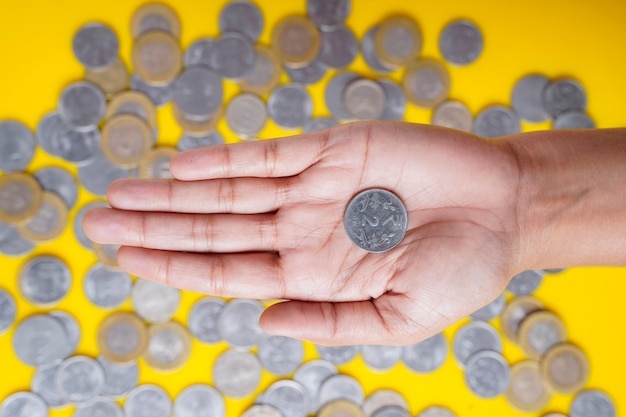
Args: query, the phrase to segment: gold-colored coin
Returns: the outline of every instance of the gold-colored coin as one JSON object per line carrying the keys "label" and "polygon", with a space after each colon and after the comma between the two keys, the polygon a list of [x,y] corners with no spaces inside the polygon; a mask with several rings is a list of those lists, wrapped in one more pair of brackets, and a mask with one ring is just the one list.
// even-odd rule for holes
{"label": "gold-colored coin", "polygon": [[552,347],[557,344],[564,342],[567,338],[567,333],[564,325],[558,316],[548,311],[538,311],[528,315],[521,323],[518,333],[521,347],[528,357],[535,360],[540,360],[543,355]]}
{"label": "gold-colored coin", "polygon": [[570,394],[579,391],[586,385],[590,372],[590,365],[587,357],[580,349],[573,345],[568,343],[562,343],[551,348],[544,356],[541,362],[541,368],[542,374],[549,388],[556,392],[564,394]]}
{"label": "gold-colored coin", "polygon": [[530,296],[524,296],[513,299],[509,302],[501,314],[501,327],[504,334],[509,340],[516,344],[519,344],[519,338],[518,336],[520,323],[530,314],[543,309],[544,307],[542,303],[536,299]]}
{"label": "gold-colored coin", "polygon": [[443,102],[448,97],[450,90],[450,78],[448,72],[442,64],[436,61],[429,59],[422,59],[411,63],[407,68],[403,80],[403,86],[408,99],[417,106],[425,108],[432,108]]}
{"label": "gold-colored coin", "polygon": [[61,234],[67,225],[68,217],[68,210],[67,206],[61,197],[52,192],[44,191],[42,202],[35,216],[23,224],[18,227],[20,234],[25,238],[33,242],[45,242],[53,240]]}
{"label": "gold-colored coin", "polygon": [[117,261],[117,253],[121,245],[101,244],[96,242],[92,242],[92,247],[99,261],[108,267],[112,268],[119,269],[119,265]]}
{"label": "gold-colored coin", "polygon": [[280,78],[281,72],[280,60],[276,54],[272,49],[258,44],[255,48],[256,58],[254,66],[250,73],[243,77],[239,84],[243,92],[249,92],[261,95],[270,91],[277,86]]}
{"label": "gold-colored coin", "polygon": [[187,119],[174,102],[173,107],[173,114],[175,119],[184,131],[191,136],[201,137],[206,135],[213,131],[222,116],[222,111],[221,107],[219,108],[205,121],[200,122]]}
{"label": "gold-colored coin", "polygon": [[528,412],[538,411],[544,408],[550,401],[551,395],[545,384],[540,370],[539,363],[535,361],[528,360],[528,361],[519,362],[512,366],[510,383],[505,395],[508,402],[515,408],[521,411]]}
{"label": "gold-colored coin", "polygon": [[125,64],[119,59],[117,59],[109,66],[103,69],[97,70],[87,68],[85,72],[85,79],[97,85],[105,94],[109,98],[127,88],[129,83],[129,75]]}
{"label": "gold-colored coin", "polygon": [[149,3],[140,7],[133,15],[131,23],[131,34],[134,40],[146,32],[156,30],[160,30],[168,32],[177,38],[180,38],[181,26],[180,21],[174,10],[164,4],[156,3]]}
{"label": "gold-colored coin", "polygon": [[180,46],[176,38],[172,35],[166,32],[160,31],[151,31],[145,33],[139,37],[134,45],[132,55],[134,69],[138,76],[147,83],[156,86],[161,86],[167,84],[176,78],[182,67],[182,54]]}
{"label": "gold-colored coin", "polygon": [[100,352],[106,359],[114,363],[127,363],[140,357],[144,352],[147,344],[148,332],[143,321],[133,314],[124,312],[119,312],[111,315],[106,318],[100,327],[98,331],[97,341]]}
{"label": "gold-colored coin", "polygon": [[291,16],[283,19],[275,26],[272,35],[272,45],[277,55],[284,65],[291,68],[301,68],[306,66],[312,62],[318,55],[321,45],[321,36],[315,25],[309,20],[303,17],[297,16]]}
{"label": "gold-colored coin", "polygon": [[109,118],[102,130],[101,143],[101,148],[103,153],[107,159],[119,166],[131,168],[137,165],[147,154],[152,146],[152,133],[150,127],[142,120],[134,115],[122,114]]}
{"label": "gold-colored coin", "polygon": [[360,406],[350,401],[341,399],[329,402],[323,406],[317,415],[319,417],[365,417],[365,414]]}
{"label": "gold-colored coin", "polygon": [[423,41],[422,35],[420,29],[415,22],[406,17],[398,16],[387,20],[380,24],[375,33],[374,40],[374,48],[376,55],[384,66],[395,69],[405,65],[417,58],[421,52]]}
{"label": "gold-colored coin", "polygon": [[157,129],[157,118],[156,109],[154,104],[149,97],[142,93],[137,91],[124,91],[114,96],[108,105],[105,117],[109,119],[116,115],[125,114],[135,115],[145,121],[154,133]]}
{"label": "gold-colored coin", "polygon": [[152,149],[140,163],[139,168],[139,178],[173,178],[169,170],[169,166],[171,159],[179,152],[175,149],[170,147],[159,147]]}
{"label": "gold-colored coin", "polygon": [[23,173],[11,173],[0,177],[0,221],[16,225],[22,224],[33,218],[37,213],[42,203],[43,197],[43,191],[38,181],[30,175]]}
{"label": "gold-colored coin", "polygon": [[191,336],[188,329],[175,322],[169,322],[151,325],[148,330],[149,338],[143,357],[152,368],[162,371],[172,371],[182,366],[189,358],[191,351]]}

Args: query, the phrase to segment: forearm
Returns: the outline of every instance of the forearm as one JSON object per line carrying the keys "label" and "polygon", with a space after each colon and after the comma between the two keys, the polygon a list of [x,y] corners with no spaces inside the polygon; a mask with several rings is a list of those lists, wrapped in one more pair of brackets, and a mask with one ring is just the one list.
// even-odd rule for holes
{"label": "forearm", "polygon": [[519,267],[525,269],[595,265],[626,265],[626,128],[598,130],[533,132],[506,138],[517,158],[520,170],[517,210],[519,230]]}

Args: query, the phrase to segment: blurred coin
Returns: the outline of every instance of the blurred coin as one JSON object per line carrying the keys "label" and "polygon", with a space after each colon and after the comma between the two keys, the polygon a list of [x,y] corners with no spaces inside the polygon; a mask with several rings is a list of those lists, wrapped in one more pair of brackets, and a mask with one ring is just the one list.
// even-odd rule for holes
{"label": "blurred coin", "polygon": [[72,417],[91,417],[95,416],[118,417],[124,417],[124,413],[119,405],[111,400],[102,398],[98,398],[91,402],[87,405],[77,408]]}
{"label": "blurred coin", "polygon": [[9,292],[4,289],[0,288],[0,335],[6,332],[14,324],[17,313],[17,308],[15,300],[13,296]]}
{"label": "blurred coin", "polygon": [[518,344],[519,340],[518,334],[520,324],[530,313],[544,309],[543,308],[543,304],[537,300],[531,297],[521,297],[513,299],[509,302],[503,311],[501,317],[501,327],[504,334],[511,342]]}
{"label": "blurred coin", "polygon": [[108,67],[114,63],[118,56],[119,50],[119,41],[115,32],[105,25],[98,23],[88,23],[80,28],[74,35],[72,45],[74,54],[81,64],[90,69],[98,70]]}
{"label": "blurred coin", "polygon": [[120,59],[116,59],[112,64],[102,69],[93,69],[87,68],[85,72],[85,79],[99,87],[108,98],[126,89],[129,83],[129,75],[125,65]]}
{"label": "blurred coin", "polygon": [[420,107],[427,108],[432,108],[443,102],[449,96],[450,86],[450,80],[448,72],[439,62],[428,59],[423,59],[409,64],[406,70],[403,80],[403,86],[409,101]]}
{"label": "blurred coin", "polygon": [[284,69],[288,76],[291,82],[306,85],[312,85],[320,81],[325,75],[328,68],[317,59],[305,66],[298,68],[291,68],[284,65]]}
{"label": "blurred coin", "polygon": [[543,280],[544,273],[540,270],[527,270],[515,275],[508,284],[506,290],[517,296],[530,295],[540,286]]}
{"label": "blurred coin", "polygon": [[82,186],[87,190],[97,196],[105,196],[110,185],[117,179],[127,178],[130,175],[128,169],[122,168],[112,163],[104,155],[100,154],[87,165],[79,167],[78,176]]}
{"label": "blurred coin", "polygon": [[33,218],[37,213],[43,201],[43,192],[39,183],[30,175],[23,173],[12,173],[0,177],[0,221],[15,224],[22,224]]}
{"label": "blurred coin", "polygon": [[493,398],[505,392],[509,385],[510,381],[510,369],[508,364],[504,358],[500,353],[489,350],[483,350],[474,354],[467,360],[465,370],[465,380],[468,387],[474,394],[482,398]]}
{"label": "blurred coin", "polygon": [[324,405],[324,406],[317,415],[320,417],[365,417],[363,409],[356,404],[350,401],[346,400],[339,399],[330,402]]}
{"label": "blurred coin", "polygon": [[65,360],[60,364],[55,377],[55,384],[60,393],[67,401],[78,405],[87,403],[99,395],[104,384],[104,371],[99,363],[93,359],[85,356],[74,356]]}
{"label": "blurred coin", "polygon": [[75,317],[63,311],[51,311],[48,315],[60,321],[64,328],[67,335],[66,348],[63,357],[68,357],[74,354],[81,340],[81,329],[79,324]]}
{"label": "blurred coin", "polygon": [[65,398],[61,394],[54,383],[55,377],[60,363],[56,363],[46,366],[38,367],[31,381],[31,391],[44,399],[50,409],[58,409],[63,408],[69,405]]}
{"label": "blurred coin", "polygon": [[254,404],[243,413],[241,417],[283,417],[282,413],[276,408],[270,405],[264,404]]}
{"label": "blurred coin", "polygon": [[454,413],[447,408],[440,406],[430,406],[425,409],[415,417],[457,417]]}
{"label": "blurred coin", "polygon": [[148,330],[148,342],[143,356],[147,363],[154,369],[161,371],[171,371],[181,367],[189,358],[191,351],[191,335],[187,329],[179,324],[174,322],[152,324]]}
{"label": "blurred coin", "polygon": [[543,98],[543,93],[550,81],[546,76],[539,74],[531,74],[521,78],[517,81],[512,92],[511,101],[512,107],[521,118],[530,122],[541,122],[549,119],[550,116],[544,107]]}
{"label": "blurred coin", "polygon": [[582,85],[576,80],[567,78],[554,81],[547,85],[543,91],[543,105],[546,111],[555,119],[559,114],[569,111],[583,111],[586,109],[587,101],[586,93]]}
{"label": "blurred coin", "polygon": [[551,396],[547,389],[540,371],[538,362],[528,360],[519,362],[512,366],[510,384],[505,393],[506,400],[515,408],[521,411],[526,412],[540,411],[549,403]]}
{"label": "blurred coin", "polygon": [[185,132],[188,135],[196,137],[203,137],[214,131],[217,124],[222,116],[222,110],[220,106],[206,121],[198,122],[187,119],[174,103],[173,108],[173,114],[176,121]]}
{"label": "blurred coin", "polygon": [[104,265],[110,268],[119,269],[119,265],[117,261],[117,253],[121,245],[109,244],[104,244],[93,242],[92,247],[99,261]]}
{"label": "blurred coin", "polygon": [[133,15],[131,23],[131,33],[133,38],[136,39],[143,34],[150,31],[162,31],[167,32],[177,38],[180,36],[181,27],[179,19],[174,10],[168,6],[160,3],[148,3],[137,9]]}
{"label": "blurred coin", "polygon": [[133,66],[138,76],[147,83],[152,85],[159,86],[165,85],[172,81],[178,74],[182,67],[182,53],[180,47],[176,38],[167,32],[159,31],[150,31],[141,35],[136,41],[133,47],[132,56]]}
{"label": "blurred coin", "polygon": [[0,417],[27,417],[48,417],[49,415],[47,405],[43,398],[36,394],[30,392],[20,391],[9,395],[4,399],[0,405]]}
{"label": "blurred coin", "polygon": [[281,70],[280,62],[274,51],[270,48],[260,45],[255,45],[255,61],[252,70],[242,78],[239,84],[243,92],[249,92],[261,95],[267,93],[277,86],[280,78]]}
{"label": "blurred coin", "polygon": [[204,384],[195,384],[188,387],[181,391],[174,402],[173,411],[174,417],[224,417],[226,413],[225,403],[221,394],[211,386]]}
{"label": "blurred coin", "polygon": [[259,320],[260,316],[263,311],[263,305],[256,300],[242,299],[236,299],[227,303],[224,307],[218,319],[218,329],[225,341],[236,347],[249,348],[259,343],[264,334],[259,325]]}
{"label": "blurred coin", "polygon": [[335,365],[342,365],[347,363],[351,361],[356,357],[360,350],[360,346],[355,345],[337,346],[329,346],[315,345],[317,351],[321,358]]}
{"label": "blurred coin", "polygon": [[109,361],[116,364],[126,364],[133,361],[143,354],[147,343],[147,330],[143,322],[134,314],[118,312],[107,317],[99,327],[97,340],[99,349],[103,357]]}
{"label": "blurred coin", "polygon": [[307,0],[307,14],[312,21],[323,30],[331,29],[343,23],[348,16],[351,10],[351,0]]}
{"label": "blurred coin", "polygon": [[37,243],[42,242],[47,242],[55,239],[62,233],[66,226],[69,211],[64,201],[55,193],[48,191],[43,191],[43,199],[39,208],[35,216],[18,227],[20,234],[27,239]]}
{"label": "blurred coin", "polygon": [[253,393],[259,385],[261,377],[261,365],[258,359],[254,354],[231,349],[224,352],[217,357],[212,370],[213,384],[225,395],[235,398],[239,398],[247,396]]}
{"label": "blurred coin", "polygon": [[254,137],[262,130],[266,123],[267,119],[267,113],[265,104],[261,98],[254,94],[250,93],[243,93],[234,97],[229,103],[226,108],[225,117],[230,128],[240,137],[245,138]]}
{"label": "blurred coin", "polygon": [[587,356],[580,349],[573,345],[568,343],[562,343],[556,345],[548,350],[542,359],[541,364],[541,373],[548,387],[555,392],[566,394],[574,393],[582,389],[586,384],[589,378],[590,370],[590,365]]}
{"label": "blurred coin", "polygon": [[363,345],[361,348],[361,354],[364,361],[369,368],[378,371],[385,371],[394,367],[398,362],[402,354],[402,347],[398,346],[372,345]]}
{"label": "blurred coin", "polygon": [[468,107],[462,102],[454,100],[447,100],[436,106],[433,112],[431,124],[468,132],[472,132],[473,117]]}
{"label": "blurred coin", "polygon": [[305,363],[298,368],[295,372],[293,379],[301,384],[306,388],[311,400],[309,412],[312,413],[317,413],[321,405],[319,401],[319,390],[323,382],[329,377],[338,373],[335,365],[330,362],[323,360],[313,360]]}
{"label": "blurred coin", "polygon": [[180,112],[189,120],[199,122],[206,121],[221,106],[223,95],[222,81],[216,73],[203,67],[193,67],[185,70],[174,83],[174,95],[173,100]]}
{"label": "blurred coin", "polygon": [[592,129],[596,128],[595,122],[586,114],[582,112],[573,110],[575,111],[570,111],[564,112],[558,115],[554,121],[552,128],[556,130],[561,129]]}
{"label": "blurred coin", "polygon": [[404,90],[395,82],[389,79],[378,79],[377,82],[383,88],[385,99],[385,107],[383,113],[378,119],[383,120],[400,121],[404,119],[404,115],[406,108],[407,99]]}
{"label": "blurred coin", "polygon": [[506,303],[505,298],[503,293],[493,301],[471,314],[471,318],[475,320],[488,321],[500,315],[504,308]]}
{"label": "blurred coin", "polygon": [[466,367],[469,358],[478,352],[486,350],[502,353],[502,341],[500,336],[494,327],[485,322],[480,321],[476,321],[463,325],[457,332],[454,337],[453,344],[453,353],[456,360],[460,367]]}
{"label": "blurred coin", "polygon": [[381,62],[379,58],[376,54],[374,41],[375,37],[375,33],[379,26],[378,25],[372,27],[368,30],[364,36],[361,41],[361,50],[363,57],[370,68],[374,71],[379,74],[387,74],[393,71],[393,69],[387,67]]}
{"label": "blurred coin", "polygon": [[321,47],[318,58],[320,62],[330,68],[339,69],[349,66],[355,59],[359,51],[358,42],[353,32],[345,26],[338,26],[321,33]]}
{"label": "blurred coin", "polygon": [[295,371],[297,367],[301,364],[304,357],[304,347],[301,341],[299,340],[283,336],[269,336],[260,340],[257,354],[261,363],[266,370],[275,375],[282,376],[288,375]]}
{"label": "blurred coin", "polygon": [[198,39],[189,45],[184,54],[183,59],[183,63],[186,68],[190,68],[196,66],[201,66],[211,69],[210,56],[214,46],[214,39],[207,37]]}
{"label": "blurred coin", "polygon": [[374,43],[375,53],[385,67],[394,69],[407,64],[419,56],[422,48],[423,39],[420,29],[411,19],[401,16],[388,19],[380,24],[376,30],[374,36]]}
{"label": "blurred coin", "polygon": [[333,76],[326,85],[325,92],[325,100],[326,106],[334,118],[340,121],[350,120],[352,117],[345,108],[343,99],[343,95],[346,88],[351,82],[360,78],[356,73],[350,72],[340,72]]}
{"label": "blurred coin", "polygon": [[338,125],[337,121],[329,117],[319,117],[313,118],[308,120],[305,124],[303,128],[303,133],[307,133],[319,131],[327,129],[334,127]]}
{"label": "blurred coin", "polygon": [[366,397],[363,403],[363,411],[366,417],[371,417],[375,412],[384,407],[389,406],[393,406],[408,410],[409,407],[407,402],[403,395],[396,391],[389,389],[378,389]]}
{"label": "blurred coin", "polygon": [[102,131],[101,149],[106,158],[110,161],[119,166],[127,168],[131,168],[137,165],[146,155],[152,146],[152,133],[149,126],[141,119],[133,115],[121,114],[112,117],[108,119]]}
{"label": "blurred coin", "polygon": [[273,406],[282,412],[284,416],[297,417],[306,417],[308,413],[310,399],[305,387],[293,380],[280,380],[273,383],[268,387],[263,396],[263,402]]}
{"label": "blurred coin", "polygon": [[164,85],[157,86],[151,85],[142,80],[137,74],[133,74],[130,81],[132,90],[140,92],[147,96],[155,106],[160,107],[168,103],[173,99],[174,87],[174,81],[171,82]]}
{"label": "blurred coin", "polygon": [[32,242],[22,237],[17,228],[6,223],[0,222],[0,224],[7,228],[7,233],[0,241],[0,253],[5,254],[3,255],[14,257],[23,256],[31,252],[35,246]]}
{"label": "blurred coin", "polygon": [[272,34],[272,45],[276,53],[285,66],[292,68],[302,68],[313,62],[318,55],[321,47],[321,36],[314,24],[309,20],[299,16],[290,16],[281,20],[274,26]]}
{"label": "blurred coin", "polygon": [[605,393],[599,390],[585,390],[578,393],[575,397],[570,406],[570,417],[617,417],[617,413],[615,405],[612,399]]}
{"label": "blurred coin", "polygon": [[362,120],[375,120],[381,117],[385,109],[386,99],[384,90],[381,85],[374,81],[366,79],[357,79],[347,85],[343,97],[344,107],[354,118]]}
{"label": "blurred coin", "polygon": [[146,94],[136,91],[125,91],[113,97],[107,109],[106,115],[106,119],[110,119],[117,115],[121,115],[124,114],[136,116],[146,122],[150,127],[152,131],[156,131],[158,129],[155,105]]}
{"label": "blurred coin", "polygon": [[37,133],[39,143],[44,150],[51,155],[59,157],[69,162],[79,165],[84,165],[93,159],[99,150],[100,133],[97,128],[83,132],[77,131],[63,121],[57,112],[49,112],[40,122],[38,126]]}
{"label": "blurred coin", "polygon": [[245,35],[236,31],[223,32],[215,42],[209,58],[210,65],[221,77],[232,80],[238,80],[252,71],[255,63],[256,56],[253,41]]}
{"label": "blurred coin", "polygon": [[172,405],[171,400],[167,392],[157,385],[149,384],[143,384],[132,390],[125,402],[125,409],[126,417],[171,417]]}
{"label": "blurred coin", "polygon": [[457,20],[447,24],[439,36],[439,48],[441,53],[445,60],[452,64],[462,66],[473,63],[480,55],[483,49],[484,43],[483,37],[479,28],[473,23],[467,20]]}
{"label": "blurred coin", "polygon": [[102,388],[101,394],[114,399],[118,399],[126,396],[137,385],[139,378],[139,370],[137,361],[131,361],[125,364],[119,364],[108,361],[104,356],[99,356],[97,360],[104,370],[105,378],[104,384]]}
{"label": "blurred coin", "polygon": [[429,373],[434,371],[442,366],[446,359],[448,354],[448,346],[447,341],[443,333],[439,333],[420,342],[402,347],[402,360],[409,369],[419,373]]}
{"label": "blurred coin", "polygon": [[493,105],[485,108],[477,115],[473,125],[473,133],[484,138],[493,138],[520,133],[521,129],[519,118],[515,112],[509,108],[501,105]]}
{"label": "blurred coin", "polygon": [[83,289],[86,296],[94,305],[103,308],[114,308],[120,305],[127,299],[130,294],[132,286],[132,282],[130,276],[125,271],[112,269],[107,267],[101,263],[97,263],[88,270],[83,281]]}
{"label": "blurred coin", "polygon": [[388,406],[385,406],[376,411],[371,417],[411,417],[407,409],[397,406],[392,405]]}
{"label": "blurred coin", "polygon": [[564,414],[558,413],[550,413],[542,415],[542,417],[569,417]]}
{"label": "blurred coin", "polygon": [[36,145],[34,136],[28,127],[20,122],[9,120],[0,121],[0,171],[6,173],[24,170],[28,165],[33,157]]}
{"label": "blurred coin", "polygon": [[321,404],[323,405],[338,399],[348,400],[358,405],[362,405],[364,398],[364,392],[360,383],[354,378],[348,375],[340,374],[339,374],[328,377],[322,384],[319,391],[319,399]]}
{"label": "blurred coin", "polygon": [[226,143],[223,137],[218,131],[214,130],[204,136],[195,137],[185,133],[180,137],[177,143],[177,151],[184,151],[203,147],[216,145]]}
{"label": "blurred coin", "polygon": [[237,1],[232,1],[225,6],[221,11],[219,17],[219,26],[220,32],[237,31],[241,32],[254,42],[256,42],[262,32],[264,25],[264,20],[261,10],[255,4],[245,0],[239,0]]}
{"label": "blurred coin", "polygon": [[75,177],[65,168],[57,167],[47,167],[37,170],[34,174],[34,176],[40,184],[43,189],[52,192],[61,197],[67,208],[70,209],[75,205],[78,193],[78,188]]}
{"label": "blurred coin", "polygon": [[134,310],[144,319],[152,323],[163,323],[168,321],[172,318],[179,306],[181,297],[180,290],[156,282],[143,279],[137,279],[133,287],[131,295]]}
{"label": "blurred coin", "polygon": [[302,127],[311,116],[313,109],[313,103],[310,94],[302,87],[296,84],[285,84],[273,90],[270,94],[267,106],[270,117],[280,126],[285,129],[296,129]]}
{"label": "blurred coin", "polygon": [[176,149],[168,147],[158,147],[151,150],[144,159],[140,162],[139,169],[139,174],[140,178],[172,178],[169,168],[170,162],[171,160],[177,153]]}
{"label": "blurred coin", "polygon": [[538,360],[552,347],[565,341],[567,337],[566,329],[559,317],[552,313],[547,311],[537,311],[530,314],[521,322],[518,335],[522,349],[527,356],[532,359]]}
{"label": "blurred coin", "polygon": [[58,130],[63,122],[57,111],[50,111],[43,116],[39,121],[36,132],[37,140],[44,151],[53,156],[59,156],[58,152],[53,144],[53,140]]}
{"label": "blurred coin", "polygon": [[95,84],[85,81],[73,82],[64,89],[58,101],[58,112],[62,119],[74,129],[80,132],[87,132],[93,130],[104,117],[106,109],[106,99],[104,93]]}
{"label": "blurred coin", "polygon": [[73,221],[73,228],[75,236],[78,241],[84,248],[88,249],[92,249],[92,242],[85,234],[82,224],[84,216],[90,209],[97,207],[109,207],[104,201],[96,201],[87,204],[81,207],[76,214]]}
{"label": "blurred coin", "polygon": [[49,306],[57,303],[66,296],[71,287],[72,279],[70,271],[67,265],[57,257],[41,255],[29,260],[21,269],[18,283],[20,291],[25,298],[30,302],[39,306]]}

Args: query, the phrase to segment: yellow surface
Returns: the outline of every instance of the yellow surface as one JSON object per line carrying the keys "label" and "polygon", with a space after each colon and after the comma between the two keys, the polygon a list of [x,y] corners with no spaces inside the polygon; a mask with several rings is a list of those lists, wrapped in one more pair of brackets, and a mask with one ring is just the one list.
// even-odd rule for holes
{"label": "yellow surface", "polygon": [[[452,82],[451,97],[465,101],[474,113],[490,103],[509,103],[510,92],[516,80],[529,72],[540,72],[550,77],[573,76],[583,82],[589,97],[589,113],[600,127],[626,126],[626,114],[624,110],[626,53],[626,3],[622,0],[565,0],[561,1],[539,0],[457,0],[416,2],[404,0],[353,0],[353,9],[347,23],[361,38],[367,28],[388,16],[399,14],[411,14],[422,28],[424,39],[423,56],[441,60],[437,45],[438,33],[449,20],[462,17],[471,19],[481,27],[486,41],[484,50],[478,61],[470,66],[458,68],[448,66]],[[131,14],[144,1],[132,0],[87,1],[83,0],[0,0],[0,119],[12,118],[21,120],[34,129],[39,118],[54,107],[60,92],[66,84],[83,77],[83,70],[71,53],[71,39],[76,29],[87,21],[100,21],[110,25],[120,36],[122,58],[129,64],[132,44],[129,33]],[[603,389],[612,396],[619,410],[626,410],[626,362],[623,344],[624,321],[626,313],[622,294],[626,293],[626,277],[623,268],[578,268],[546,279],[536,295],[548,308],[561,316],[566,324],[570,339],[588,354],[592,367],[588,387]],[[441,369],[430,375],[416,375],[399,363],[391,372],[381,374],[368,370],[359,358],[339,370],[357,377],[363,383],[366,393],[385,387],[398,389],[408,398],[413,416],[429,404],[446,404],[461,417],[542,415],[515,412],[502,397],[492,400],[474,398],[465,386],[462,374],[450,356]],[[111,312],[92,307],[83,294],[81,280],[88,268],[96,262],[95,255],[78,246],[70,226],[56,242],[38,246],[33,254],[55,254],[72,266],[74,285],[68,296],[53,308],[69,311],[81,321],[83,336],[77,351],[82,354],[97,355],[96,332],[100,322]],[[225,344],[207,346],[194,341],[192,357],[184,368],[169,375],[153,371],[142,360],[140,383],[160,383],[174,396],[191,383],[211,383],[211,367],[217,355],[226,348]],[[226,0],[171,0],[182,21],[181,43],[185,47],[199,36],[218,36],[217,17]],[[34,370],[20,363],[11,349],[12,329],[0,337],[0,400],[16,390],[27,390]],[[268,1],[262,3],[266,24],[260,41],[268,45],[273,25],[283,16],[305,13],[305,0]],[[16,276],[26,259],[0,257],[0,286],[17,295]],[[167,106],[159,111],[160,144],[174,145],[180,133]],[[46,165],[62,165],[76,173],[75,168],[38,150],[27,171],[32,172]],[[175,319],[184,324],[190,307],[200,294],[185,293]],[[316,115],[327,115],[323,102],[323,86],[328,77],[310,90],[314,97]],[[572,396],[555,395],[546,411],[568,412]],[[228,416],[237,416],[252,403],[252,396],[241,400],[227,400]],[[18,296],[18,321],[42,311]],[[427,123],[431,112],[408,106],[407,119]],[[503,353],[511,363],[524,357],[520,349],[506,342]],[[289,134],[270,122],[259,137],[265,138]],[[81,190],[76,208],[97,198]],[[350,68],[365,74],[369,72],[360,56]],[[222,120],[217,128],[231,141],[237,140]],[[276,377],[264,372],[260,389],[265,389]],[[230,97],[238,91],[236,84],[225,82],[226,97]],[[52,417],[71,416],[71,408],[50,413]],[[525,125],[525,130],[546,129],[547,124]],[[312,346],[307,344],[306,359],[317,356]],[[444,332],[450,341],[458,324]],[[399,81],[403,71],[397,71],[391,77]],[[130,302],[126,302],[121,309],[130,310]]]}

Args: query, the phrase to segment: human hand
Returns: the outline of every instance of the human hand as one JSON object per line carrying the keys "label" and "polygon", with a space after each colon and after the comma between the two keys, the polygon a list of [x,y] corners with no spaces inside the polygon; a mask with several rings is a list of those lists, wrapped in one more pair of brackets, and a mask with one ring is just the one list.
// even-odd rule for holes
{"label": "human hand", "polygon": [[[486,141],[469,134],[433,126],[383,122],[361,122],[296,137],[210,147],[178,154],[170,164],[175,180],[119,180],[110,187],[108,197],[112,209],[93,209],[84,219],[86,233],[95,242],[123,245],[118,254],[119,265],[132,274],[184,289],[225,297],[291,300],[268,307],[259,321],[265,331],[326,344],[409,344],[427,338],[498,297],[512,275],[521,271],[516,211],[519,170],[514,154],[505,142]],[[386,253],[367,253],[351,243],[342,225],[345,208],[354,195],[367,188],[390,189],[403,200],[408,212],[408,231],[400,244]]]}

